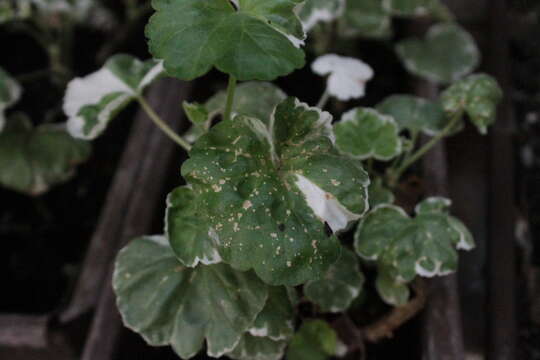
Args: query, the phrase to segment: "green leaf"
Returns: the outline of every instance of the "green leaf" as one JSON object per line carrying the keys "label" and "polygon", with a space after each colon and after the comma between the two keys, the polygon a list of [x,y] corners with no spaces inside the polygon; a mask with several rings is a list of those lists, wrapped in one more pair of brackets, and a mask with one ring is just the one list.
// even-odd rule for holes
{"label": "green leaf", "polygon": [[175,234],[175,236],[170,238],[170,242],[172,249],[178,258],[185,266],[194,267],[201,263],[207,265],[213,264],[221,262],[221,258],[217,250],[216,236],[209,226],[206,220],[199,214],[200,210],[197,206],[197,201],[196,196],[193,190],[186,186],[180,186],[168,195],[165,222],[166,233],[171,234]]}
{"label": "green leaf", "polygon": [[379,0],[370,0],[354,1],[346,1],[346,9],[341,21],[339,23],[339,29],[341,34],[345,36],[358,36],[378,39],[391,37],[392,32],[392,27],[391,18],[388,12],[383,5],[383,1]]}
{"label": "green leaf", "polygon": [[136,238],[120,252],[116,261],[113,282],[113,286],[117,296],[117,304],[125,325],[140,334],[151,345],[157,346],[170,345],[181,358],[186,359],[193,357],[202,349],[204,340],[206,340],[208,356],[219,357],[231,351],[237,346],[242,336],[250,327],[265,303],[268,295],[267,286],[263,283],[251,272],[238,272],[224,264],[186,268],[180,264],[163,236]]}
{"label": "green leaf", "polygon": [[484,74],[473,74],[457,82],[443,92],[441,99],[444,109],[451,117],[461,112],[465,112],[469,117],[472,122],[478,129],[480,133],[487,134],[487,128],[495,122],[497,107],[503,97],[503,92],[495,79],[488,75]]}
{"label": "green leaf", "polygon": [[357,256],[351,251],[343,248],[341,257],[336,263],[331,266],[329,270],[322,279],[308,282],[304,286],[304,295],[311,301],[319,306],[323,312],[329,312],[336,313],[345,311],[359,295],[362,289],[364,282],[364,276],[360,271]]}
{"label": "green leaf", "polygon": [[[366,195],[369,178],[359,163],[339,154],[332,143],[331,115],[289,98],[277,107],[268,125],[258,119],[239,116],[230,121],[224,121],[215,126],[195,144],[187,161],[183,164],[182,173],[194,192],[193,203],[185,206],[195,210],[190,218],[178,222],[189,222],[192,217],[199,218],[200,238],[208,237],[204,242],[215,244],[222,260],[240,270],[254,269],[265,282],[275,285],[295,285],[320,277],[339,256],[340,251],[336,235],[326,234],[325,223],[335,232],[345,229],[352,222],[357,220],[367,210]],[[184,253],[189,246],[181,229],[169,226],[167,233],[180,259],[186,259]]]}
{"label": "green leaf", "polygon": [[346,0],[306,0],[303,5],[299,13],[300,18],[306,32],[312,29],[316,25],[321,22],[329,23],[335,20],[341,16],[344,13],[346,4]]}
{"label": "green leaf", "polygon": [[377,106],[377,110],[394,118],[398,124],[401,130],[408,130],[412,132],[422,132],[428,135],[433,136],[439,133],[445,128],[449,121],[442,107],[439,103],[430,101],[425,99],[409,95],[393,95],[386,99]]}
{"label": "green leaf", "polygon": [[197,103],[191,103],[184,101],[182,105],[185,113],[187,117],[192,124],[191,128],[185,133],[183,137],[190,143],[194,143],[198,138],[206,133],[210,127],[211,123],[210,115],[204,105]]}
{"label": "green leaf", "polygon": [[442,198],[428,198],[416,207],[416,218],[410,218],[401,208],[391,205],[381,205],[372,210],[361,222],[355,234],[355,247],[358,254],[365,259],[377,262],[380,271],[395,282],[406,283],[414,279],[416,275],[427,277],[442,276],[455,271],[457,267],[457,249],[471,250],[474,246],[472,237],[464,225],[458,220],[448,214],[449,200]]}
{"label": "green leaf", "polygon": [[387,188],[383,184],[380,178],[374,180],[376,181],[372,181],[368,189],[368,196],[370,207],[372,209],[379,205],[384,204],[391,204],[395,202],[395,197],[393,193]]}
{"label": "green leaf", "polygon": [[386,10],[394,15],[401,16],[423,16],[428,15],[433,8],[438,8],[439,0],[385,0],[381,1]]}
{"label": "green leaf", "polygon": [[307,320],[302,325],[298,332],[294,336],[287,350],[287,360],[325,360],[331,357],[343,355],[345,351],[345,345],[341,343],[335,331],[325,322],[321,320]]}
{"label": "green leaf", "polygon": [[146,30],[150,51],[156,58],[164,60],[164,65],[169,75],[186,80],[191,80],[205,74],[214,66],[221,71],[235,77],[239,80],[272,80],[304,66],[304,52],[296,47],[299,41],[292,38],[297,35],[302,41],[298,20],[292,11],[301,0],[279,0],[270,2],[259,0],[242,0],[238,2],[239,9],[235,10],[229,1],[201,0],[153,0],[152,5],[156,11],[150,20]]}
{"label": "green leaf", "polygon": [[237,360],[278,360],[283,358],[287,344],[285,341],[274,341],[268,338],[262,337],[257,337],[247,334],[245,334],[239,343],[232,352],[226,354],[227,357]]}
{"label": "green leaf", "polygon": [[31,1],[27,0],[19,0],[15,1],[4,1],[0,2],[0,25],[11,21],[24,20],[31,16],[32,12]]}
{"label": "green leaf", "polygon": [[269,287],[269,295],[265,306],[256,319],[249,332],[252,336],[263,337],[267,337],[274,341],[287,340],[293,335],[294,331],[295,306],[294,301],[291,297],[287,288],[282,286],[277,287]]}
{"label": "green leaf", "polygon": [[387,274],[383,271],[379,271],[376,281],[376,287],[377,291],[382,299],[388,304],[392,306],[401,306],[406,305],[410,297],[410,291],[408,285],[400,282],[395,279]]}
{"label": "green leaf", "polygon": [[402,144],[399,135],[399,129],[393,117],[380,114],[376,110],[368,108],[356,108],[344,114],[340,122],[334,124],[334,131],[336,135],[336,145],[340,151],[356,159],[361,160],[371,158],[386,161],[391,159],[400,154],[402,150]]}
{"label": "green leaf", "polygon": [[138,96],[142,95],[143,90],[163,72],[162,63],[152,60],[142,62],[129,55],[115,55],[107,61],[101,69],[83,78],[76,78],[69,83],[64,100],[63,108],[68,118],[68,130],[73,137],[90,140],[98,137],[105,129],[110,121],[126,106]]}
{"label": "green leaf", "polygon": [[184,101],[182,105],[187,117],[192,123],[197,125],[199,124],[203,124],[207,122],[209,117],[209,114],[205,106],[197,103],[191,103]]}
{"label": "green leaf", "polygon": [[5,114],[5,110],[17,102],[20,98],[22,91],[21,87],[16,80],[1,68],[0,69],[0,134],[6,123]]}
{"label": "green leaf", "polygon": [[4,131],[0,135],[0,183],[3,187],[31,195],[39,195],[47,191],[51,186],[65,182],[73,176],[75,167],[86,160],[90,154],[90,147],[88,143],[74,139],[61,127],[54,125],[42,125],[35,128],[27,117],[21,114],[16,114],[7,121]]}
{"label": "green leaf", "polygon": [[396,50],[407,70],[413,74],[438,83],[450,83],[459,79],[473,71],[479,63],[480,55],[478,48],[472,36],[462,28],[455,24],[447,24],[443,23],[432,26],[424,39],[412,38],[401,41],[396,45]]}

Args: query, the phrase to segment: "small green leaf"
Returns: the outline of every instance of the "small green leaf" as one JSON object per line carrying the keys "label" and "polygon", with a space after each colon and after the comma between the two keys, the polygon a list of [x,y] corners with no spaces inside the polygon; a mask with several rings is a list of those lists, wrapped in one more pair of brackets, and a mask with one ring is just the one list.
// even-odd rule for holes
{"label": "small green leaf", "polygon": [[410,297],[410,291],[408,286],[404,283],[398,281],[384,272],[384,270],[379,272],[376,281],[376,289],[383,301],[392,306],[401,306],[406,305]]}
{"label": "small green leaf", "polygon": [[406,283],[414,279],[416,275],[427,277],[442,276],[455,271],[457,267],[457,254],[456,249],[472,250],[474,243],[469,232],[461,222],[448,214],[449,200],[442,198],[428,198],[416,207],[416,218],[410,218],[401,208],[391,205],[381,205],[372,210],[361,222],[355,234],[355,247],[358,254],[368,260],[377,261],[380,271],[395,282]]}
{"label": "small green leaf", "polygon": [[245,334],[232,352],[226,354],[227,357],[237,360],[279,360],[283,358],[287,344],[285,341],[276,341],[263,337],[257,337],[247,334]]}
{"label": "small green leaf", "polygon": [[432,26],[424,39],[412,38],[404,40],[398,43],[396,47],[397,52],[408,71],[415,75],[419,76],[438,83],[450,83],[459,79],[473,71],[478,64],[480,59],[480,54],[477,46],[472,36],[462,28],[455,24],[447,24],[443,23]]}
{"label": "small green leaf", "polygon": [[341,16],[344,12],[346,4],[346,0],[306,0],[303,5],[299,13],[305,32],[309,31],[316,25],[321,22],[329,23],[335,20]]}
{"label": "small green leaf", "polygon": [[[338,153],[332,142],[331,115],[290,98],[279,104],[268,124],[257,119],[240,116],[216,125],[196,143],[182,169],[182,173],[194,192],[192,203],[184,207],[196,210],[195,217],[199,217],[197,238],[209,237],[203,242],[215,244],[223,261],[240,270],[254,269],[265,282],[275,285],[295,285],[320,277],[339,256],[340,249],[335,235],[326,233],[325,222],[334,232],[341,231],[367,211],[366,196],[369,179],[360,164]],[[190,248],[190,243],[183,244],[185,237],[180,228],[168,226],[168,236],[180,259],[191,258],[186,249]],[[188,223],[192,217],[172,221],[169,216],[168,223]]]}
{"label": "small green leaf", "polygon": [[344,114],[340,122],[334,124],[334,131],[336,135],[336,145],[340,151],[353,157],[361,160],[371,158],[387,161],[400,154],[402,150],[402,144],[399,135],[399,129],[393,117],[380,114],[376,110],[368,108],[356,108]]}
{"label": "small green leaf", "polygon": [[185,133],[183,137],[190,143],[195,143],[198,138],[203,135],[207,132],[211,124],[211,120],[210,115],[208,111],[204,105],[197,103],[191,103],[184,101],[182,105],[185,113],[187,117],[192,124],[191,128]]}
{"label": "small green leaf", "polygon": [[223,72],[231,75],[240,80],[272,80],[304,66],[304,52],[295,46],[299,43],[298,39],[294,40],[295,36],[303,39],[298,20],[293,10],[300,0],[279,0],[270,2],[258,0],[239,0],[239,9],[235,9],[229,1],[203,0],[153,0],[152,5],[157,12],[151,18],[146,30],[150,51],[155,58],[162,59],[168,74],[186,80],[191,80],[205,74],[214,66]]}
{"label": "small green leaf", "polygon": [[0,67],[0,134],[6,123],[5,114],[5,110],[17,102],[20,98],[22,92],[22,88],[15,79],[14,79],[6,72]]}
{"label": "small green leaf", "polygon": [[393,193],[387,188],[383,185],[381,180],[382,179],[378,178],[374,181],[372,181],[368,189],[368,197],[371,210],[372,209],[379,205],[386,204],[391,204],[395,202],[395,197]]}
{"label": "small green leaf", "polygon": [[6,123],[5,129],[0,135],[0,184],[13,190],[32,195],[39,195],[47,191],[51,186],[65,182],[73,176],[75,167],[86,160],[90,154],[90,145],[86,142],[74,139],[61,127],[54,125],[42,125],[35,128],[27,117],[21,114],[14,114]]}
{"label": "small green leaf", "polygon": [[345,345],[341,343],[335,331],[325,322],[321,320],[306,320],[290,342],[287,352],[287,360],[325,360],[335,356],[342,356],[346,350]]}
{"label": "small green leaf", "polygon": [[449,121],[442,107],[439,103],[430,101],[426,99],[408,95],[394,95],[389,97],[377,106],[378,110],[383,113],[394,117],[401,130],[408,130],[412,132],[422,132],[428,135],[433,136],[439,133],[445,128]]}
{"label": "small green leaf", "polygon": [[182,105],[188,119],[194,124],[203,124],[207,122],[209,117],[209,114],[205,106],[197,103],[191,103],[184,101]]}
{"label": "small green leaf", "polygon": [[277,287],[269,287],[269,294],[268,299],[264,308],[258,315],[249,332],[252,336],[263,337],[267,337],[274,341],[287,340],[294,334],[294,320],[295,316],[294,299],[292,299],[287,288],[282,285]]}
{"label": "small green leaf", "polygon": [[113,118],[136,97],[142,95],[143,90],[163,72],[162,63],[152,60],[142,62],[129,55],[115,55],[107,61],[103,68],[83,78],[76,78],[69,83],[64,100],[63,108],[68,118],[68,130],[73,137],[90,140],[94,139],[102,133]]}
{"label": "small green leaf", "polygon": [[113,283],[117,298],[117,304],[125,325],[140,334],[150,345],[159,346],[170,345],[181,358],[188,359],[194,356],[202,349],[204,340],[206,340],[208,356],[219,357],[231,351],[237,346],[245,332],[250,328],[258,313],[262,310],[268,295],[267,286],[263,283],[251,272],[238,272],[223,264],[185,268],[178,261],[164,237],[160,236],[136,238],[120,252],[116,261]]}
{"label": "small green leaf", "polygon": [[346,311],[361,291],[364,283],[364,275],[360,272],[357,257],[352,251],[343,248],[341,257],[336,263],[331,266],[329,270],[322,279],[308,282],[304,286],[304,293],[308,299],[319,306],[323,312],[330,312],[334,313]]}
{"label": "small green leaf", "polygon": [[484,74],[473,74],[464,79],[460,80],[444,91],[441,97],[443,106],[447,113],[452,116],[461,112],[465,112],[469,117],[472,122],[478,129],[480,133],[487,134],[487,128],[495,122],[497,107],[503,96],[502,90],[495,79],[488,75]]}
{"label": "small green leaf", "polygon": [[339,24],[340,33],[346,36],[358,36],[377,39],[390,37],[392,33],[392,27],[391,18],[388,12],[383,5],[383,1],[379,0],[370,0],[354,1],[346,1],[346,9],[343,17]]}

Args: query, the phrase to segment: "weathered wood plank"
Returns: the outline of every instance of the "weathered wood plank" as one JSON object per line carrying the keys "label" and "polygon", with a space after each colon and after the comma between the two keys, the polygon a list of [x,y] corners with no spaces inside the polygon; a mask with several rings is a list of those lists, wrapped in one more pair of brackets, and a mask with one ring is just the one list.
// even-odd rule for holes
{"label": "weathered wood plank", "polygon": [[489,292],[488,297],[488,311],[490,315],[488,327],[489,341],[487,357],[491,360],[513,360],[517,358],[516,276],[516,242],[515,238],[516,212],[514,153],[514,116],[510,97],[511,85],[509,66],[509,34],[508,30],[511,26],[507,16],[508,12],[506,0],[491,0],[489,10],[490,46],[485,58],[488,71],[496,77],[507,95],[499,111],[498,119],[489,136],[490,146],[489,224],[488,273]]}
{"label": "weathered wood plank", "polygon": [[[152,127],[144,134],[148,139],[143,147],[144,153],[138,158],[128,160],[139,162],[138,176],[130,180],[129,185],[133,190],[126,207],[121,210],[126,214],[120,226],[118,240],[113,252],[114,257],[120,247],[136,236],[145,234],[152,230],[152,226],[157,214],[161,214],[166,201],[161,196],[172,157],[177,148],[174,143],[167,138],[156,127]],[[108,360],[113,358],[115,348],[122,326],[119,314],[116,308],[115,299],[111,284],[113,266],[112,262],[108,264],[98,305],[81,358],[83,360]],[[180,126],[181,114],[179,106],[181,101],[187,94],[189,86],[176,80],[166,79],[157,84],[152,89],[149,95],[149,101],[155,108],[158,114],[176,129]],[[139,113],[136,121],[150,123],[145,114]]]}
{"label": "weathered wood plank", "polygon": [[[428,302],[424,313],[423,350],[423,360],[461,360],[465,359],[461,313],[456,274],[442,278],[431,279],[428,283]],[[449,196],[448,172],[446,148],[444,143],[439,143],[423,158],[423,176],[426,196]],[[416,94],[428,98],[436,98],[438,90],[436,85],[421,81],[416,87]]]}
{"label": "weathered wood plank", "polygon": [[47,346],[47,328],[49,320],[49,316],[39,316],[10,314],[0,315],[0,346],[17,347],[22,347],[43,348]]}

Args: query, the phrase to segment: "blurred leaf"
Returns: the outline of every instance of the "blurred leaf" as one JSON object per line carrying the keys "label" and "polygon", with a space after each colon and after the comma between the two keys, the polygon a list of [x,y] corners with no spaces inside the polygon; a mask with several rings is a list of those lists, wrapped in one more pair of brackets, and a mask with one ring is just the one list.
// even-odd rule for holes
{"label": "blurred leaf", "polygon": [[306,32],[310,31],[314,26],[321,22],[332,22],[341,16],[344,12],[346,4],[346,0],[305,0],[299,13],[300,18]]}
{"label": "blurred leaf", "polygon": [[306,320],[290,342],[287,352],[287,360],[325,360],[335,356],[343,355],[345,351],[345,345],[340,342],[335,331],[325,322],[321,320]]}
{"label": "blurred leaf", "polygon": [[421,98],[409,95],[394,95],[389,97],[377,106],[377,110],[394,118],[398,124],[401,130],[408,130],[412,132],[422,132],[427,135],[433,136],[441,132],[447,125],[449,121],[442,107],[438,102],[434,102]]}
{"label": "blurred leaf", "polygon": [[455,271],[457,267],[458,257],[456,249],[471,250],[474,246],[474,242],[470,233],[460,221],[447,213],[450,203],[448,199],[433,197],[425,200],[416,207],[416,217],[411,218],[399,207],[392,205],[379,205],[365,216],[359,225],[355,234],[355,247],[358,254],[364,259],[377,262],[380,275],[379,283],[380,290],[387,294],[381,294],[385,300],[392,299],[403,299],[405,289],[397,287],[397,283],[405,284],[411,281],[418,275],[426,277],[443,276]]}
{"label": "blurred leaf", "polygon": [[488,75],[484,74],[474,74],[455,83],[442,93],[441,98],[444,109],[451,117],[459,113],[463,112],[467,114],[472,122],[478,129],[480,133],[487,134],[487,128],[495,122],[496,118],[497,107],[503,97],[503,92],[495,79]]}
{"label": "blurred leaf", "polygon": [[53,186],[65,182],[73,176],[76,165],[86,161],[90,154],[90,145],[86,142],[74,139],[61,127],[57,125],[43,125],[34,128],[29,119],[21,114],[16,114],[7,120],[4,131],[0,135],[0,184],[7,188],[31,195],[39,195],[47,191]]}
{"label": "blurred leaf", "polygon": [[401,41],[396,45],[396,50],[407,70],[413,74],[438,83],[450,83],[460,79],[474,70],[480,62],[480,54],[477,46],[472,36],[466,31],[457,25],[444,23],[432,26],[424,39],[412,38]]}
{"label": "blurred leaf", "polygon": [[392,20],[389,12],[385,9],[381,0],[365,0],[357,1],[353,0],[346,3],[346,9],[342,18],[339,24],[340,33],[345,36],[359,36],[367,38],[384,39],[389,38],[392,34]]}
{"label": "blurred leaf", "polygon": [[357,256],[351,251],[343,248],[341,258],[334,264],[330,268],[322,279],[311,281],[304,285],[304,293],[308,299],[319,306],[323,312],[329,312],[336,313],[346,311],[354,300],[361,292],[364,282],[364,277],[359,268],[359,264]]}

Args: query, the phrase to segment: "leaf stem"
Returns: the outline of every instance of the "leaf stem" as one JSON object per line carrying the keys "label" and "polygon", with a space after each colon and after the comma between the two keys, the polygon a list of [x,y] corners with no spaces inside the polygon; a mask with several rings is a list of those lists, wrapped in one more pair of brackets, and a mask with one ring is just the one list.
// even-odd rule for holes
{"label": "leaf stem", "polygon": [[462,113],[460,112],[455,115],[442,131],[425,144],[413,154],[405,159],[401,165],[396,170],[391,172],[391,177],[389,182],[392,187],[395,186],[403,174],[406,170],[423,156],[430,150],[440,141],[447,136],[455,128],[456,124],[460,121],[462,117]]}
{"label": "leaf stem", "polygon": [[324,109],[330,98],[330,94],[328,90],[328,88],[326,88],[320,99],[317,104],[317,107],[321,109]]}
{"label": "leaf stem", "polygon": [[137,100],[143,109],[154,123],[170,138],[180,146],[184,149],[189,152],[191,149],[191,145],[176,133],[173,129],[168,126],[165,122],[153,109],[143,96],[138,96]]}
{"label": "leaf stem", "polygon": [[234,101],[234,97],[236,88],[237,80],[233,75],[229,75],[229,81],[227,91],[227,95],[226,106],[224,112],[224,117],[223,117],[225,121],[230,120],[231,120],[232,109]]}

